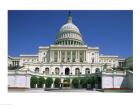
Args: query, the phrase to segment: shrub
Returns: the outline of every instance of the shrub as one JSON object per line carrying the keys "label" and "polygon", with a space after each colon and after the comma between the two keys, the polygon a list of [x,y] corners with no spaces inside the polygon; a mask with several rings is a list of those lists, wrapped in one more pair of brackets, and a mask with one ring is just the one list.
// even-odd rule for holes
{"label": "shrub", "polygon": [[90,77],[88,77],[86,81],[86,88],[91,89],[92,87],[92,78]]}
{"label": "shrub", "polygon": [[80,84],[82,88],[86,88],[86,79],[87,78],[83,77],[81,78],[80,79]]}
{"label": "shrub", "polygon": [[72,80],[72,84],[74,88],[78,88],[79,86],[79,78],[75,78]]}
{"label": "shrub", "polygon": [[90,89],[95,87],[95,77],[93,76],[89,77],[86,79],[86,88],[90,88]]}
{"label": "shrub", "polygon": [[96,77],[95,79],[95,83],[97,87],[95,88],[101,88],[101,77]]}
{"label": "shrub", "polygon": [[93,77],[95,76],[91,77],[92,81],[92,88],[95,88],[95,77]]}
{"label": "shrub", "polygon": [[46,89],[47,88],[51,88],[52,82],[53,84],[53,79],[50,77],[48,77],[45,82]]}
{"label": "shrub", "polygon": [[59,78],[55,78],[54,85],[57,89],[58,88],[60,87],[61,79]]}
{"label": "shrub", "polygon": [[44,77],[39,77],[38,82],[38,88],[43,88],[44,83],[45,85],[45,81]]}
{"label": "shrub", "polygon": [[37,83],[38,85],[38,78],[36,76],[32,76],[30,80],[30,86],[31,88],[35,88],[36,86]]}

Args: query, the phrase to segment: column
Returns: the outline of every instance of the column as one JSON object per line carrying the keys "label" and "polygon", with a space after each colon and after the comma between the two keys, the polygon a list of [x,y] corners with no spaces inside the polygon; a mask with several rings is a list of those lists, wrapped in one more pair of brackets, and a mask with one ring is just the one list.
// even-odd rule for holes
{"label": "column", "polygon": [[83,53],[84,57],[83,55],[84,58],[83,59],[85,63],[85,49],[84,51],[84,55]]}
{"label": "column", "polygon": [[56,52],[58,52],[57,55],[57,62],[59,62],[59,50]]}
{"label": "column", "polygon": [[51,62],[51,53],[49,49],[49,62]]}
{"label": "column", "polygon": [[76,60],[78,63],[78,49],[76,52]]}
{"label": "column", "polygon": [[60,63],[62,61],[61,58],[61,49],[60,52]]}
{"label": "column", "polygon": [[76,54],[75,59],[76,63],[77,61],[77,49],[75,52],[76,52],[75,56]]}
{"label": "column", "polygon": [[52,56],[53,56],[52,60],[54,63],[54,57],[55,59],[54,55],[55,51],[54,49],[52,52],[53,53]]}
{"label": "column", "polygon": [[80,51],[78,50],[78,63],[80,61],[79,58],[80,59],[79,55],[80,57]]}
{"label": "column", "polygon": [[72,62],[72,50],[71,53],[71,61],[69,62]]}
{"label": "column", "polygon": [[66,52],[66,63],[67,61],[67,50]]}
{"label": "column", "polygon": [[15,61],[13,61],[13,66],[15,66]]}
{"label": "column", "polygon": [[85,60],[86,62],[86,57],[87,51],[85,49]]}
{"label": "column", "polygon": [[66,50],[65,52],[65,63],[66,61]]}
{"label": "column", "polygon": [[14,66],[14,62],[12,60],[12,66]]}
{"label": "column", "polygon": [[17,61],[15,61],[16,63],[16,67],[17,65]]}
{"label": "column", "polygon": [[15,66],[15,61],[13,61],[13,66]]}

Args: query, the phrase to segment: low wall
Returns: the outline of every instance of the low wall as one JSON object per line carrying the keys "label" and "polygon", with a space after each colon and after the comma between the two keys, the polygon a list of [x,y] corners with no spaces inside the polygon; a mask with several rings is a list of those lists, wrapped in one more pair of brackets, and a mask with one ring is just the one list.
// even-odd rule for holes
{"label": "low wall", "polygon": [[14,74],[12,75],[8,75],[8,87],[11,88],[30,88],[30,80],[31,76],[29,75],[24,75]]}
{"label": "low wall", "polygon": [[122,74],[118,73],[102,73],[102,87],[103,89],[108,88],[128,88],[128,81],[126,77],[126,73],[120,73]]}

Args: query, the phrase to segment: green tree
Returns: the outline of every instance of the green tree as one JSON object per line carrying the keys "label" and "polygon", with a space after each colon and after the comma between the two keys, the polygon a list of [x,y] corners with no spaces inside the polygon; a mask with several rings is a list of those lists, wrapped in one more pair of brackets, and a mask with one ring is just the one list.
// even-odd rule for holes
{"label": "green tree", "polygon": [[53,84],[53,79],[50,77],[48,77],[45,82],[46,89],[47,88],[51,88],[52,82]]}
{"label": "green tree", "polygon": [[90,89],[95,87],[95,77],[93,76],[89,77],[87,77],[86,82],[86,88],[90,88]]}
{"label": "green tree", "polygon": [[38,85],[38,78],[36,76],[32,76],[30,80],[30,86],[31,88],[35,88],[36,86],[37,83]]}
{"label": "green tree", "polygon": [[86,81],[86,88],[92,88],[92,78],[90,77],[88,77]]}
{"label": "green tree", "polygon": [[44,77],[39,77],[38,82],[38,88],[43,88],[44,83],[45,85],[45,81]]}
{"label": "green tree", "polygon": [[92,88],[96,87],[95,86],[95,77],[93,75],[91,78],[92,82],[91,83]]}
{"label": "green tree", "polygon": [[101,77],[95,77],[95,83],[97,87],[95,88],[101,88]]}
{"label": "green tree", "polygon": [[86,79],[87,78],[83,77],[81,78],[80,79],[80,84],[82,88],[86,88]]}
{"label": "green tree", "polygon": [[59,88],[60,87],[61,79],[59,78],[55,78],[54,84],[56,88]]}
{"label": "green tree", "polygon": [[72,84],[74,88],[78,88],[79,86],[79,78],[75,78],[72,80]]}

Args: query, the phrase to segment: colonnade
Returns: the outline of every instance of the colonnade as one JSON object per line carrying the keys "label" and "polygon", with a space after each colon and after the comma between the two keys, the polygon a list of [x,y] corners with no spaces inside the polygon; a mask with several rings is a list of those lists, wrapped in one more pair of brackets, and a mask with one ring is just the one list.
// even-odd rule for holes
{"label": "colonnade", "polygon": [[[85,62],[86,60],[87,55],[85,54],[87,54],[86,50],[52,50],[50,52],[51,63],[52,62],[80,62],[80,51],[82,51],[83,55],[82,56],[83,61],[81,62]],[[55,57],[57,60],[55,61]],[[75,61],[72,60],[75,59]]]}
{"label": "colonnade", "polygon": [[12,61],[12,65],[13,67],[18,66],[19,66],[19,61]]}
{"label": "colonnade", "polygon": [[82,45],[82,43],[77,41],[70,40],[66,40],[64,41],[60,41],[55,44],[62,45]]}

